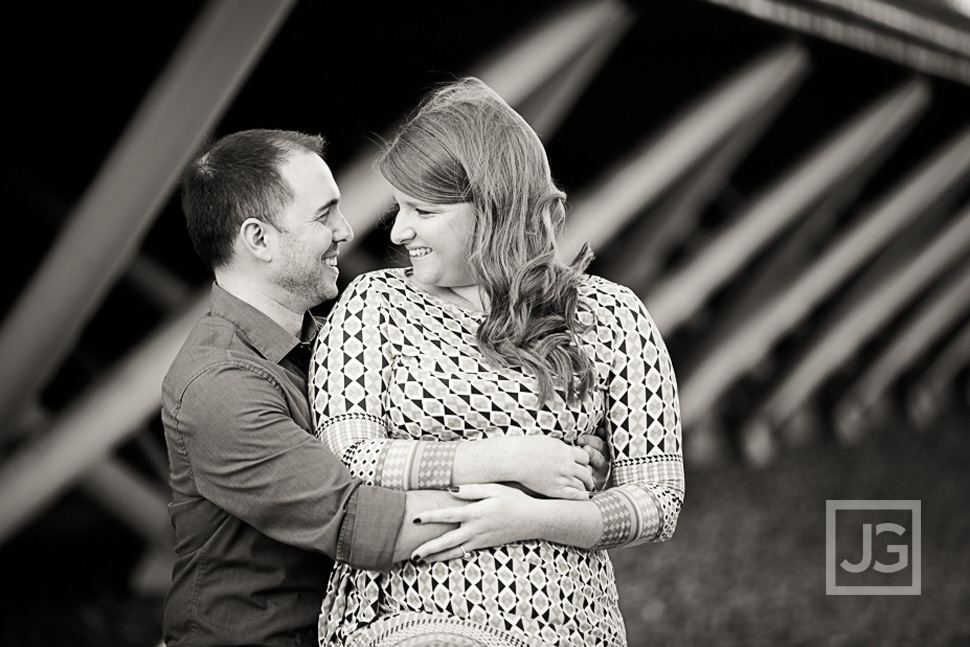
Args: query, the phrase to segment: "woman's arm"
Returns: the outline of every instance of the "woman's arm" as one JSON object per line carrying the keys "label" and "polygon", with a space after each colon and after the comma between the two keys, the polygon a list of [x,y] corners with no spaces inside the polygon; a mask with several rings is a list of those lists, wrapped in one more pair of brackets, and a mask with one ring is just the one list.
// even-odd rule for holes
{"label": "woman's arm", "polygon": [[411,555],[412,559],[433,562],[461,557],[463,553],[530,539],[542,539],[579,548],[593,549],[602,536],[603,518],[598,506],[589,500],[536,499],[516,489],[496,484],[473,484],[458,488],[454,495],[466,505],[429,510],[421,513],[413,524],[440,530],[443,524],[451,524],[451,529],[419,546]]}
{"label": "woman's arm", "polygon": [[593,548],[606,549],[668,539],[674,532],[684,496],[684,479],[679,402],[675,375],[667,348],[656,326],[640,300],[629,290],[621,286],[612,286],[615,291],[615,330],[620,337],[614,345],[613,356],[606,414],[610,423],[613,454],[613,487],[592,497],[603,518],[602,536]]}
{"label": "woman's arm", "polygon": [[470,441],[441,442],[393,439],[385,421],[382,396],[387,387],[394,353],[388,319],[388,301],[378,279],[371,275],[363,275],[350,284],[333,308],[318,335],[310,383],[310,397],[317,435],[350,469],[353,475],[368,484],[402,490],[442,489],[451,485],[478,482],[515,482],[540,495],[561,498],[586,499],[595,482],[589,463],[601,467],[603,459],[559,440],[542,436],[504,437]]}
{"label": "woman's arm", "polygon": [[586,501],[540,500],[499,485],[473,485],[461,487],[457,496],[472,503],[457,507],[423,513],[422,522],[459,524],[455,528],[419,547],[413,556],[428,561],[456,558],[466,551],[527,539],[542,539],[576,547],[600,550],[666,539],[672,536],[683,500],[684,488],[679,407],[675,378],[666,346],[642,304],[631,292],[620,289],[614,328],[623,338],[613,348],[626,348],[626,354],[615,353],[608,393],[607,413],[612,428],[611,443],[614,454],[613,486]]}

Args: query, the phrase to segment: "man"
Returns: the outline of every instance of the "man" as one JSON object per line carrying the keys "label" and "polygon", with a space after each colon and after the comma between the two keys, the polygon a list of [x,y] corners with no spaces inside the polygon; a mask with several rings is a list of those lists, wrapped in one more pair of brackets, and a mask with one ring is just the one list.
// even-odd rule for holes
{"label": "man", "polygon": [[445,491],[400,492],[362,485],[314,436],[307,394],[307,370],[318,324],[308,310],[336,296],[338,246],[354,236],[339,210],[340,192],[322,155],[323,138],[289,131],[251,130],[226,136],[207,149],[187,169],[182,182],[182,204],[193,246],[214,274],[210,312],[197,323],[171,367],[162,385],[162,414],[171,468],[171,520],[176,532],[176,560],[171,588],[165,602],[163,629],[166,646],[315,644],[317,618],[334,558],[368,570],[384,570],[453,525],[402,523],[420,512],[465,504]]}

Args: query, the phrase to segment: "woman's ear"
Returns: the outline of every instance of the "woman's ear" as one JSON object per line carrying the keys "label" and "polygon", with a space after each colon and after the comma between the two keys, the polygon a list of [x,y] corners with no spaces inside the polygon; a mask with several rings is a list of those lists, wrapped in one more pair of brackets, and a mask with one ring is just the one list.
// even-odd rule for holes
{"label": "woman's ear", "polygon": [[275,234],[275,230],[261,221],[254,218],[249,218],[242,223],[239,232],[239,239],[243,249],[255,259],[267,262],[272,261],[272,239]]}

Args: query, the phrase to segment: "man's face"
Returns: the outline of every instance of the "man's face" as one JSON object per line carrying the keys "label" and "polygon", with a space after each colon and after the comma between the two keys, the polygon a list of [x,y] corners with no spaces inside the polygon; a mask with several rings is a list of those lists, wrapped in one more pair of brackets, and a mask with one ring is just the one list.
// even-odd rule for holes
{"label": "man's face", "polygon": [[340,193],[329,167],[317,154],[301,153],[292,156],[282,169],[282,175],[289,182],[295,197],[279,218],[281,228],[274,260],[275,281],[301,309],[308,309],[337,296],[337,265],[338,243],[353,240],[353,232],[338,208]]}

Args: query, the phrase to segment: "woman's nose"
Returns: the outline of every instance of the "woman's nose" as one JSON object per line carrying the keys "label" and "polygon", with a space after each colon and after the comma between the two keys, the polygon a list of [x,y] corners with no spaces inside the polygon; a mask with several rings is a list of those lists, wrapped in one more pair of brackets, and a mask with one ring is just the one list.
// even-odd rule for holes
{"label": "woman's nose", "polygon": [[390,233],[390,239],[393,244],[402,244],[413,238],[414,232],[409,223],[409,219],[402,209],[396,215]]}

